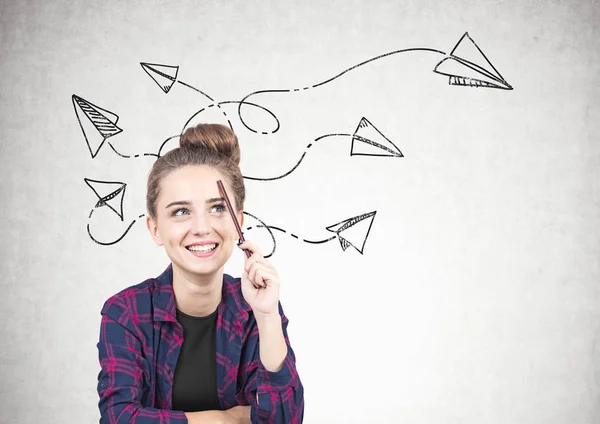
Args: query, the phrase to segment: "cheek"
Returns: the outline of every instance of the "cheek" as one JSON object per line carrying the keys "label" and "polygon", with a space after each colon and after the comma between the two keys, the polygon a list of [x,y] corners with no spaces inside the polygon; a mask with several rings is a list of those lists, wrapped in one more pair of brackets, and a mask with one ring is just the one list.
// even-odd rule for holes
{"label": "cheek", "polygon": [[185,223],[179,223],[177,224],[173,224],[168,227],[168,236],[170,244],[175,245],[179,244],[182,240],[187,232],[187,227]]}
{"label": "cheek", "polygon": [[214,222],[213,228],[225,239],[230,240],[238,238],[236,229],[234,225],[231,221],[231,219],[220,219]]}

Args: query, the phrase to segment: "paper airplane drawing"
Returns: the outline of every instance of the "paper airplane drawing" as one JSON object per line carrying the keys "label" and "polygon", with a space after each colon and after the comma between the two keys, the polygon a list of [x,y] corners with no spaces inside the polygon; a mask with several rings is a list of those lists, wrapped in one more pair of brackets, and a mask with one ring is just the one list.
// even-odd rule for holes
{"label": "paper airplane drawing", "polygon": [[352,136],[351,151],[351,155],[394,157],[403,157],[402,153],[394,143],[393,143],[378,130],[373,124],[363,117],[360,121]]}
{"label": "paper airplane drawing", "polygon": [[492,88],[508,90],[513,89],[500,74],[477,45],[466,31],[449,55],[436,65],[434,72],[439,74],[449,76],[449,85]]}
{"label": "paper airplane drawing", "polygon": [[363,254],[364,247],[370,231],[376,212],[376,211],[375,211],[353,217],[333,225],[326,227],[326,229],[337,234],[341,246],[344,252],[349,246],[354,247],[359,253]]}
{"label": "paper airplane drawing", "polygon": [[324,239],[317,240],[304,238],[298,234],[279,227],[271,225],[267,225],[262,221],[250,214],[244,211],[244,214],[249,215],[258,220],[259,224],[246,227],[243,231],[248,231],[260,228],[267,228],[273,248],[269,256],[275,252],[276,240],[273,231],[289,235],[294,239],[313,245],[317,245],[326,243],[338,238],[343,251],[346,251],[349,246],[354,247],[359,253],[363,254],[365,244],[375,217],[376,211],[363,214],[346,219],[336,224],[325,227],[329,231],[336,234],[332,236]]}
{"label": "paper airplane drawing", "polygon": [[119,117],[114,113],[95,105],[88,101],[76,95],[72,95],[72,100],[76,115],[84,136],[92,158],[95,157],[107,138],[114,136],[123,130],[116,125]]}
{"label": "paper airplane drawing", "polygon": [[150,63],[140,62],[140,64],[144,70],[152,79],[163,91],[164,93],[168,93],[173,85],[176,81],[179,67],[177,66],[173,66],[157,64]]}
{"label": "paper airplane drawing", "polygon": [[95,206],[96,209],[103,206],[107,206],[112,210],[120,217],[121,221],[123,221],[123,201],[126,188],[126,183],[120,182],[111,182],[95,180],[84,178],[85,183],[89,186],[99,199]]}

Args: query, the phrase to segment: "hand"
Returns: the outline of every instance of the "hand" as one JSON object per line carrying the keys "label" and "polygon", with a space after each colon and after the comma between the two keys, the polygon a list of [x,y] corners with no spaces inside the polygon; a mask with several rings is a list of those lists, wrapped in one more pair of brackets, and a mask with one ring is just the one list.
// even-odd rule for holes
{"label": "hand", "polygon": [[224,411],[222,411],[224,416],[222,424],[251,424],[250,413],[250,406],[239,406],[239,405]]}
{"label": "hand", "polygon": [[245,259],[244,271],[241,278],[241,286],[243,297],[253,310],[255,314],[274,315],[279,316],[278,304],[279,298],[280,279],[275,269],[262,255],[260,251],[253,242],[247,240],[238,247],[250,252],[251,256]]}
{"label": "hand", "polygon": [[250,406],[236,406],[225,411],[215,410],[192,412],[185,412],[185,414],[189,424],[251,424],[250,415]]}

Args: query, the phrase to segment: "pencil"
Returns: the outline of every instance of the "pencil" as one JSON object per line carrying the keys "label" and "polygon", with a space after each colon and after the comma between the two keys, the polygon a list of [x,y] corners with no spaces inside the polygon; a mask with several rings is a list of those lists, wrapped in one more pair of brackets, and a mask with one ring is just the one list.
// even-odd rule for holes
{"label": "pencil", "polygon": [[[238,222],[235,215],[234,211],[225,189],[221,180],[217,180],[217,184],[220,192],[226,203],[227,208],[233,221],[240,240],[243,243],[245,240],[242,232]],[[248,259],[251,255],[248,250],[244,250],[244,251]]]}

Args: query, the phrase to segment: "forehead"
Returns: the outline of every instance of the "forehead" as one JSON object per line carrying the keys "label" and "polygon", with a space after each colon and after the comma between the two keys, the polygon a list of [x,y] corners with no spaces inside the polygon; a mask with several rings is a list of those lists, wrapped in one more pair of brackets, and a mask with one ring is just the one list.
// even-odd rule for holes
{"label": "forehead", "polygon": [[199,166],[185,166],[175,170],[165,177],[161,182],[161,191],[159,203],[169,202],[176,200],[189,200],[187,201],[199,200],[203,201],[208,198],[220,197],[217,181],[222,180],[230,198],[231,197],[229,184],[222,174],[217,169],[210,166],[201,165]]}

